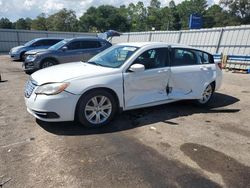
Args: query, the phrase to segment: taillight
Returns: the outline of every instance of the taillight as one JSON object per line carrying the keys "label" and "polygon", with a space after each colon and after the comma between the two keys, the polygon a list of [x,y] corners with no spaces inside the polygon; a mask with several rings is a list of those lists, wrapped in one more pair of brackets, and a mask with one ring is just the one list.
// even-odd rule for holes
{"label": "taillight", "polygon": [[217,63],[218,67],[222,70],[222,63]]}

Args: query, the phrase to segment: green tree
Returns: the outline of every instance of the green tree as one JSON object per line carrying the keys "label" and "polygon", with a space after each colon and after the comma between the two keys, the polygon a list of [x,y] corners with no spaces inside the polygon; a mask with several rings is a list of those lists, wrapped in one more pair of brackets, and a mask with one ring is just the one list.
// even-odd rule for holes
{"label": "green tree", "polygon": [[95,20],[96,22],[97,16],[96,14],[97,10],[95,7],[89,7],[91,8],[87,9],[86,13],[83,14],[80,18],[79,24],[80,30],[80,31],[87,32],[97,32],[96,25]]}
{"label": "green tree", "polygon": [[231,14],[238,16],[241,18],[241,23],[246,24],[250,24],[250,1],[248,0],[220,0],[220,5],[224,6],[228,9]]}
{"label": "green tree", "polygon": [[150,6],[149,7],[157,9],[159,9],[161,5],[161,2],[158,0],[151,0],[150,2]]}
{"label": "green tree", "polygon": [[96,8],[92,7],[87,10],[87,12],[80,17],[80,24],[81,30],[86,31],[90,31],[103,32],[107,30],[112,29],[120,31],[128,31],[129,29],[129,25],[127,17],[118,10],[120,9],[109,5],[103,5]]}
{"label": "green tree", "polygon": [[169,3],[170,13],[171,11],[172,21],[170,27],[171,30],[180,30],[181,28],[181,21],[180,16],[179,14],[176,6],[174,0],[171,0]]}
{"label": "green tree", "polygon": [[16,29],[20,29],[29,30],[30,29],[30,25],[31,21],[29,18],[23,19],[25,18],[22,18],[18,19],[15,23],[15,27]]}
{"label": "green tree", "polygon": [[27,17],[25,20],[26,22],[27,29],[31,30],[29,29],[31,29],[32,19]]}
{"label": "green tree", "polygon": [[147,16],[147,10],[144,6],[143,2],[140,1],[135,5],[132,3],[129,4],[127,10],[128,18],[130,25],[131,28],[129,29],[132,31],[143,31],[147,30],[147,22],[146,24]]}
{"label": "green tree", "polygon": [[31,29],[36,30],[40,30],[47,31],[48,29],[46,17],[47,16],[43,13],[39,15],[35,18],[37,19],[32,20],[31,27]]}
{"label": "green tree", "polygon": [[7,29],[12,29],[12,22],[7,18],[1,18],[0,21],[0,28]]}
{"label": "green tree", "polygon": [[154,28],[157,30],[160,30],[162,25],[162,19],[163,17],[162,12],[160,6],[161,5],[160,1],[156,0],[151,0],[150,2],[150,6],[146,8],[148,8],[147,27],[148,25],[149,29]]}
{"label": "green tree", "polygon": [[48,30],[55,31],[66,31],[71,32],[78,31],[78,21],[75,12],[72,10],[63,9],[58,12],[54,14],[49,16],[47,19],[47,24]]}
{"label": "green tree", "polygon": [[222,8],[218,5],[214,5],[210,7],[209,7],[206,12],[204,16],[204,26],[205,28],[218,27],[222,27],[232,25],[238,25],[240,24],[239,17],[236,16],[229,13]]}
{"label": "green tree", "polygon": [[183,29],[187,29],[188,27],[189,16],[194,13],[198,14],[202,16],[205,15],[206,9],[208,5],[206,0],[189,0],[191,1],[186,0],[176,6],[178,13],[181,19],[181,24]]}

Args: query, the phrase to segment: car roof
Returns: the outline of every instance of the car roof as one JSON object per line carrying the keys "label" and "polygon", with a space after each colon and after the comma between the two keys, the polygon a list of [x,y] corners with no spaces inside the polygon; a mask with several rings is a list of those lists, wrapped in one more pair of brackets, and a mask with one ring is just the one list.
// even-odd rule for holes
{"label": "car roof", "polygon": [[176,47],[185,47],[192,48],[192,47],[185,45],[176,44],[172,43],[158,42],[131,42],[127,43],[120,43],[117,45],[125,45],[137,47],[153,46],[163,45],[167,46]]}
{"label": "car roof", "polygon": [[49,40],[47,39],[52,40],[63,40],[64,38],[51,37],[47,37],[45,38],[37,38],[35,39],[36,41],[41,40]]}
{"label": "car roof", "polygon": [[64,39],[69,41],[74,40],[86,40],[84,39],[92,40],[96,40],[107,41],[103,39],[98,37],[92,36],[84,36],[86,37],[82,37],[68,38]]}
{"label": "car roof", "polygon": [[173,43],[159,42],[130,42],[128,43],[120,43],[116,45],[119,45],[132,46],[140,48],[143,47],[150,46],[154,47],[152,46],[166,46],[166,47],[168,46],[174,48],[176,47],[181,48],[185,48],[197,50],[202,51],[208,53],[210,52],[207,52],[201,49],[195,48],[191,46],[180,44]]}

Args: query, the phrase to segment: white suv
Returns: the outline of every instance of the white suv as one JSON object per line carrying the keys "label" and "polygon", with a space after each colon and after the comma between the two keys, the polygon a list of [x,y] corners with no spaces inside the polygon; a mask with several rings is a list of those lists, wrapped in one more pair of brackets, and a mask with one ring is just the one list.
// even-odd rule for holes
{"label": "white suv", "polygon": [[172,45],[164,43],[154,43],[125,43],[116,45],[111,47],[90,59],[88,62],[80,62],[58,65],[44,69],[32,74],[26,85],[25,92],[25,98],[27,109],[32,115],[41,120],[51,122],[79,120],[80,123],[88,127],[98,127],[107,124],[114,116],[117,111],[135,109],[162,104],[184,99],[195,99],[198,103],[203,105],[209,102],[215,90],[220,87],[222,78],[222,72],[218,64],[214,63],[213,55],[191,47],[179,45]]}

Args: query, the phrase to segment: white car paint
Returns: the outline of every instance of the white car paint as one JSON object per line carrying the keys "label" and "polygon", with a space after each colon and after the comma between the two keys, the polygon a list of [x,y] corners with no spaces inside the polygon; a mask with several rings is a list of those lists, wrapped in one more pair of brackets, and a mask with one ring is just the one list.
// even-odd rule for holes
{"label": "white car paint", "polygon": [[[26,106],[28,111],[37,118],[46,121],[72,121],[75,117],[75,111],[78,101],[83,94],[91,89],[100,88],[107,88],[113,91],[116,95],[119,101],[119,105],[122,110],[128,110],[138,108],[163,104],[183,99],[200,99],[205,88],[212,82],[216,81],[216,90],[220,88],[222,76],[221,71],[216,64],[205,64],[175,67],[168,66],[160,68],[151,69],[140,72],[128,72],[128,70],[134,60],[146,50],[157,48],[181,48],[196,49],[194,48],[180,45],[152,42],[150,43],[124,43],[119,45],[138,47],[138,50],[129,58],[125,62],[120,68],[109,68],[81,62],[63,64],[40,70],[32,74],[31,78],[36,84],[35,88],[29,98],[25,97]],[[66,82],[70,85],[62,92],[55,95],[40,95],[35,94],[35,90],[41,85],[56,82]],[[34,111],[45,112],[55,112],[61,117],[57,118],[44,118],[37,115]],[[166,93],[166,86],[170,87],[170,93]]]}

